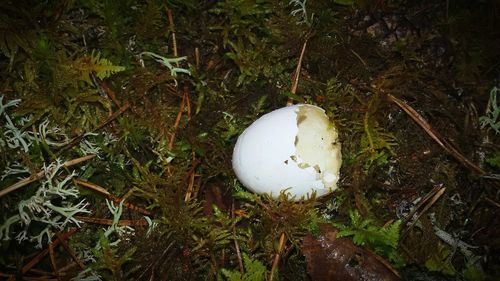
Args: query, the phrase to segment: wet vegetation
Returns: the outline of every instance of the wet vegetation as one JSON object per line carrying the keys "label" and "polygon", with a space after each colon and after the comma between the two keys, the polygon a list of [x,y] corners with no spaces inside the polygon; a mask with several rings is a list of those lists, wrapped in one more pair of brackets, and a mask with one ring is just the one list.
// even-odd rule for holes
{"label": "wet vegetation", "polygon": [[[500,92],[500,2],[496,0],[473,1],[349,0],[304,1],[244,0],[195,1],[81,0],[41,1],[1,1],[0,7],[0,277],[11,280],[242,280],[357,280],[355,276],[370,276],[374,263],[386,268],[376,275],[386,280],[500,280],[500,248]],[[262,114],[285,105],[288,99],[322,106],[340,130],[343,160],[339,189],[328,196],[293,202],[284,194],[277,200],[248,192],[236,179],[231,168],[231,152],[238,135]],[[332,260],[323,252],[334,244],[337,252],[363,249],[363,253],[345,263]],[[353,275],[327,272],[327,267],[340,268],[355,267],[362,275]],[[293,76],[306,41],[299,76]],[[291,90],[295,77],[299,81],[297,90]]]}

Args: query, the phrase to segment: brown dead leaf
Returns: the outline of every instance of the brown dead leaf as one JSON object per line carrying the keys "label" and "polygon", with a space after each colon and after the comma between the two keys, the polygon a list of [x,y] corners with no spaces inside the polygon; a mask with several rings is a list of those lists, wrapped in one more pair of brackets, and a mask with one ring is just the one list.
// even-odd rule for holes
{"label": "brown dead leaf", "polygon": [[370,281],[384,280],[391,281],[400,279],[395,270],[391,268],[389,264],[379,256],[361,247],[355,246],[350,238],[336,238],[337,230],[330,225],[326,224],[320,225],[321,235],[315,237],[310,234],[305,237],[303,241],[302,249],[307,261],[307,270],[312,280],[318,281],[325,280],[338,280],[347,281],[372,280]]}

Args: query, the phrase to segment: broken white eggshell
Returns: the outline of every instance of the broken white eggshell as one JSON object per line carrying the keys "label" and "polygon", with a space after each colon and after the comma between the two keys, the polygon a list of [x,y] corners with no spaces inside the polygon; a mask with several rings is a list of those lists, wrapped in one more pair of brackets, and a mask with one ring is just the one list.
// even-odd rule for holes
{"label": "broken white eggshell", "polygon": [[304,104],[299,104],[278,109],[262,116],[253,123],[239,136],[234,149],[232,162],[235,173],[237,177],[243,185],[252,191],[260,194],[267,193],[276,199],[284,189],[296,200],[310,196],[314,190],[318,197],[331,192],[336,189],[341,165],[341,146],[338,140],[338,133],[334,125],[328,118],[324,110],[316,106]]}

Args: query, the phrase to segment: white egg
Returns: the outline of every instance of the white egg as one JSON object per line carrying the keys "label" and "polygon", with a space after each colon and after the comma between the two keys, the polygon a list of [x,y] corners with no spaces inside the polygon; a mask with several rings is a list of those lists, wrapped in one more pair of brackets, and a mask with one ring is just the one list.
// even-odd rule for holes
{"label": "white egg", "polygon": [[309,196],[315,191],[317,196],[322,196],[336,189],[341,163],[341,146],[338,140],[338,133],[334,125],[327,117],[324,110],[317,106],[302,104],[281,108],[264,115],[251,124],[239,137],[234,149],[232,162],[235,173],[237,177],[243,185],[252,191],[261,194],[266,193],[275,198],[279,197],[280,192],[285,190],[296,200]]}

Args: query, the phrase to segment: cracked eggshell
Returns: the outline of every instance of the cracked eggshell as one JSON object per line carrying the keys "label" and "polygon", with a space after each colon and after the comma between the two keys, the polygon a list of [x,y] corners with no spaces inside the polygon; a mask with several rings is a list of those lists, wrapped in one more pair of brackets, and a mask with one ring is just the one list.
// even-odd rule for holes
{"label": "cracked eggshell", "polygon": [[317,196],[322,196],[336,189],[341,163],[341,146],[338,140],[338,133],[334,125],[327,117],[324,110],[317,106],[301,104],[278,109],[262,116],[253,123],[239,136],[233,152],[232,164],[237,177],[243,185],[252,191],[260,194],[267,193],[276,199],[284,189],[297,200],[312,194],[315,190]]}

